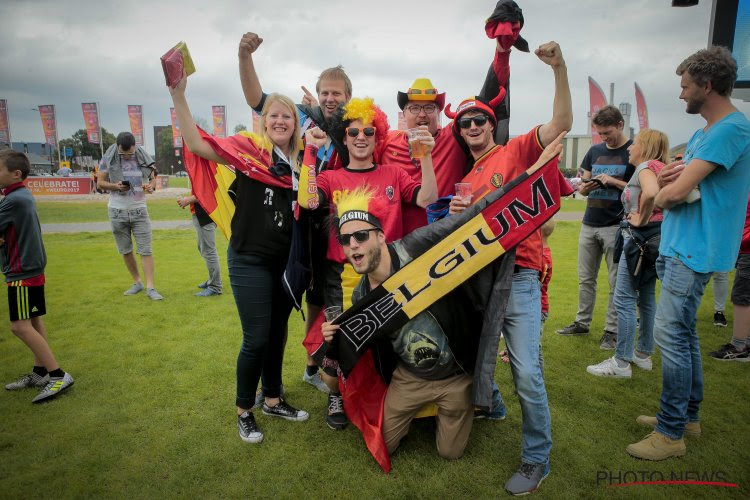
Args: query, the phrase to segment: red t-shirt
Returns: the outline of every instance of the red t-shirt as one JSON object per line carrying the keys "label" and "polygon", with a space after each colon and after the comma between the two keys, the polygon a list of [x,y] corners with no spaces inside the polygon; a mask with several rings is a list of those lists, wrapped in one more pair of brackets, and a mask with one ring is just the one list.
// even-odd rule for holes
{"label": "red t-shirt", "polygon": [[742,240],[741,241],[740,254],[750,254],[750,198],[748,204],[743,232]]}
{"label": "red t-shirt", "polygon": [[[538,134],[539,126],[526,134],[512,139],[505,146],[497,145],[484,155],[475,161],[473,169],[464,177],[463,182],[472,183],[472,203],[476,202],[497,188],[521,174],[539,158],[543,150]],[[541,233],[536,231],[518,245],[516,249],[516,265],[527,268],[543,271]]]}
{"label": "red t-shirt", "polygon": [[[447,126],[439,129],[435,138],[435,144],[432,155],[437,184],[438,197],[455,194],[455,184],[460,182],[465,173],[468,162],[466,155],[452,134],[452,122]],[[401,168],[414,180],[421,183],[421,165],[420,160],[413,160],[410,155],[407,135],[405,130],[391,130],[386,138],[387,144],[384,150],[383,161]],[[408,204],[403,207],[404,229],[404,234],[408,234],[415,229],[427,225],[425,209],[414,205]]]}
{"label": "red t-shirt", "polygon": [[[365,170],[354,170],[346,167],[334,170],[327,170],[319,174],[316,179],[318,190],[323,193],[329,204],[332,216],[336,215],[336,203],[340,195],[363,185],[368,185],[375,190],[375,203],[380,209],[375,214],[381,222],[387,242],[391,242],[401,238],[404,234],[402,204],[414,204],[421,184],[412,178],[402,169],[397,166],[389,164],[375,166]],[[327,259],[341,263],[347,262],[343,250],[336,238],[337,234],[337,228],[331,224],[327,254]]]}
{"label": "red t-shirt", "polygon": [[543,247],[543,268],[540,280],[542,284],[541,293],[541,309],[543,313],[549,313],[549,304],[548,287],[552,274],[552,257],[550,247]]}

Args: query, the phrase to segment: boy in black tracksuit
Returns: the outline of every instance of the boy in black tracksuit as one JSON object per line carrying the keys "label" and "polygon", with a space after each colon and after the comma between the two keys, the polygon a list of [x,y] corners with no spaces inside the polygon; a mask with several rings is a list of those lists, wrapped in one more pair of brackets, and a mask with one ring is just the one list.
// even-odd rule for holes
{"label": "boy in black tracksuit", "polygon": [[40,387],[41,391],[31,402],[38,403],[56,396],[73,384],[73,377],[61,369],[48,345],[46,331],[42,318],[46,311],[44,292],[44,268],[46,264],[46,256],[42,240],[40,225],[33,196],[23,183],[30,170],[29,161],[24,154],[8,149],[0,151],[0,187],[3,191],[4,198],[0,203],[0,264],[6,279],[11,329],[31,350],[35,359],[32,372],[5,386],[7,390],[16,390],[31,387]]}

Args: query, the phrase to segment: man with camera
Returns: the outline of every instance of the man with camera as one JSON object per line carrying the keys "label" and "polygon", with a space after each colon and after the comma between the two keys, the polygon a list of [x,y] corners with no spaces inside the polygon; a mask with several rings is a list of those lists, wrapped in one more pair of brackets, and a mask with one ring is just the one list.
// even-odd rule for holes
{"label": "man with camera", "polygon": [[[116,143],[107,150],[100,164],[98,187],[110,192],[108,207],[108,213],[117,247],[134,282],[124,295],[134,295],[144,290],[151,301],[164,299],[154,288],[153,279],[154,268],[152,252],[151,223],[145,200],[146,193],[153,193],[156,186],[156,173],[154,161],[144,149],[136,144],[134,135],[129,132],[122,132],[117,136]],[[135,236],[137,252],[140,256],[145,278],[145,286],[141,279],[133,251],[132,236]]]}

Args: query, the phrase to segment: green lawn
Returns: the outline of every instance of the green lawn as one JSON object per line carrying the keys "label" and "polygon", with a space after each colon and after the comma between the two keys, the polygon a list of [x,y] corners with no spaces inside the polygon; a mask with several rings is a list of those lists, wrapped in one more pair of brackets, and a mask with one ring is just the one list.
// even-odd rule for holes
{"label": "green lawn", "polygon": [[[91,201],[46,201],[37,197],[36,199],[39,216],[41,224],[59,223],[108,222],[107,200]],[[173,220],[190,219],[191,215],[189,209],[181,209],[177,204],[177,195],[173,198],[148,199],[147,204],[151,220]]]}
{"label": "green lawn", "polygon": [[[393,473],[384,475],[367,452],[356,428],[334,433],[324,425],[325,397],[301,381],[304,363],[301,317],[292,314],[283,376],[289,401],[312,414],[308,422],[294,423],[257,416],[267,438],[261,445],[244,444],[237,436],[234,405],[235,363],[242,334],[228,283],[224,295],[203,300],[193,296],[206,273],[191,231],[156,231],[154,239],[157,289],[166,297],[163,302],[151,302],[142,294],[126,298],[121,293],[131,284],[109,233],[47,235],[47,323],[52,345],[63,367],[77,379],[72,389],[56,400],[36,407],[30,403],[35,391],[0,392],[0,498],[154,498],[159,497],[242,498],[492,498],[504,496],[503,485],[519,464],[521,414],[507,365],[499,364],[496,377],[508,405],[508,418],[501,422],[476,421],[464,459],[451,462],[438,458],[434,448],[434,422],[419,421],[393,459]],[[634,422],[637,415],[657,411],[662,367],[657,354],[653,373],[634,370],[633,380],[602,380],[586,374],[585,367],[607,356],[598,346],[607,294],[600,294],[591,336],[564,339],[553,332],[573,319],[577,303],[576,246],[579,223],[562,222],[551,239],[555,262],[551,290],[551,316],[546,326],[543,345],[553,433],[552,470],[536,498],[747,498],[750,493],[750,444],[745,424],[749,394],[746,365],[707,360],[707,352],[728,340],[730,331],[712,326],[711,291],[707,292],[697,323],[703,342],[706,388],[702,414],[703,438],[687,440],[688,454],[685,458],[654,464],[629,458],[623,448],[648,433]],[[596,478],[604,472],[659,471],[665,474],[724,472],[724,480],[742,485],[740,489],[703,486],[653,486],[611,487]],[[5,383],[30,368],[31,356],[6,327],[0,335],[0,379]],[[226,241],[218,236],[221,259],[225,267]],[[6,300],[2,300],[0,315],[7,317]]]}

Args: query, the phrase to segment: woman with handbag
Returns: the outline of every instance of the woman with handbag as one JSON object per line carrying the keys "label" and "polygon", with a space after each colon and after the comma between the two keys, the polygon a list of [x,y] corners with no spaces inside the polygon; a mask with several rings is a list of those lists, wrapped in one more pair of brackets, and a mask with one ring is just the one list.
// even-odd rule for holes
{"label": "woman with handbag", "polygon": [[[626,216],[622,224],[624,243],[618,267],[614,298],[618,321],[617,343],[614,356],[598,364],[587,366],[587,372],[596,376],[622,378],[631,378],[631,363],[646,371],[652,370],[651,356],[654,344],[653,329],[656,306],[655,289],[656,280],[655,261],[658,256],[658,248],[663,212],[653,203],[658,192],[657,174],[669,160],[669,144],[667,136],[662,132],[651,129],[642,129],[629,149],[630,163],[638,166],[621,196]],[[637,349],[635,345],[636,325],[636,305],[640,306],[640,332]]]}

